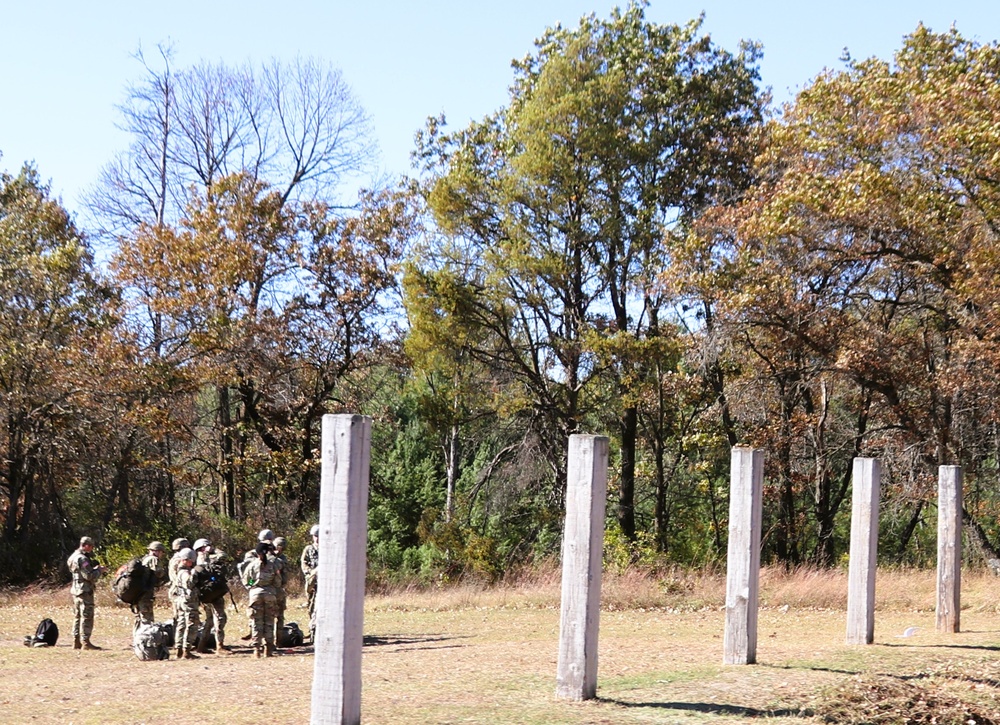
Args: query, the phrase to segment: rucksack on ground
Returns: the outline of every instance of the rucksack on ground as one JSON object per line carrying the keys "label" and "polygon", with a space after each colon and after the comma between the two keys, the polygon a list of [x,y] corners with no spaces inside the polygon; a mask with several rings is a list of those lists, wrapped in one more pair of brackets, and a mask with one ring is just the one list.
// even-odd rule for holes
{"label": "rucksack on ground", "polygon": [[111,583],[112,588],[118,599],[127,604],[134,605],[143,594],[153,589],[155,584],[154,573],[142,563],[141,559],[133,558],[117,569]]}
{"label": "rucksack on ground", "polygon": [[194,570],[194,582],[199,594],[200,603],[211,604],[225,596],[229,591],[226,567],[218,561],[196,566]]}
{"label": "rucksack on ground", "polygon": [[282,648],[297,647],[304,645],[304,634],[297,623],[291,622],[285,624],[279,633],[277,645]]}
{"label": "rucksack on ground", "polygon": [[36,628],[35,634],[26,636],[24,642],[25,646],[40,647],[55,646],[58,639],[59,633],[58,626],[49,618],[43,618]]}
{"label": "rucksack on ground", "polygon": [[214,650],[217,643],[215,633],[211,624],[203,623],[199,628],[197,636],[195,640],[195,646],[201,649]]}
{"label": "rucksack on ground", "polygon": [[146,661],[165,660],[169,658],[173,627],[172,623],[141,623],[133,630],[133,649],[136,656],[139,660]]}

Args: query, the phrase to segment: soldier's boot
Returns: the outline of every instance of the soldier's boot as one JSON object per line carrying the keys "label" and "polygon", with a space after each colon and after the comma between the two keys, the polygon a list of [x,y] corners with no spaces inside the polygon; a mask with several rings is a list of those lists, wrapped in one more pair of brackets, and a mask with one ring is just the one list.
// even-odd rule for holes
{"label": "soldier's boot", "polygon": [[262,651],[260,647],[255,647],[254,650],[254,655],[253,655],[255,659],[260,659],[262,656]]}
{"label": "soldier's boot", "polygon": [[185,649],[183,656],[184,659],[199,659],[201,658],[190,649]]}
{"label": "soldier's boot", "polygon": [[217,640],[216,653],[222,655],[227,655],[231,654],[231,650],[228,646],[224,644],[224,635],[217,634]]}
{"label": "soldier's boot", "polygon": [[183,659],[183,657],[184,651],[183,646],[176,646],[175,657],[178,660]]}
{"label": "soldier's boot", "polygon": [[78,635],[74,637],[74,644],[73,646],[74,650],[78,650],[82,649],[82,646],[80,637]]}
{"label": "soldier's boot", "polygon": [[265,643],[264,657],[272,657],[275,651],[275,647],[273,643]]}
{"label": "soldier's boot", "polygon": [[98,646],[91,643],[89,639],[84,639],[82,643],[82,650],[101,650],[102,648]]}

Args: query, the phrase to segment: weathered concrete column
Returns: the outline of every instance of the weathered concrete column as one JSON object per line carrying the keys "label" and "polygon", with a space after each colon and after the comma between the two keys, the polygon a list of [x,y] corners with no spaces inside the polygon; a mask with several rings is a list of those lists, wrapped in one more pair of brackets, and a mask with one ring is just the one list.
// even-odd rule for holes
{"label": "weathered concrete column", "polygon": [[562,578],[561,611],[556,694],[559,698],[573,700],[592,699],[596,697],[597,680],[599,616],[609,441],[607,437],[588,435],[571,435],[569,441],[565,522],[562,546]]}
{"label": "weathered concrete column", "polygon": [[848,581],[847,624],[846,644],[871,644],[874,639],[874,617],[880,490],[880,463],[878,459],[868,458],[855,458],[853,464],[853,493]]}
{"label": "weathered concrete column", "polygon": [[756,660],[762,506],[762,488],[764,451],[742,447],[733,447],[731,455],[731,476],[727,565],[726,609],[724,637],[724,664],[754,664]]}
{"label": "weathered concrete column", "polygon": [[371,419],[357,415],[324,415],[322,420],[319,560],[317,581],[315,658],[311,705],[311,725],[358,725],[361,719],[361,665],[363,641],[363,612],[366,570],[366,551]]}
{"label": "weathered concrete column", "polygon": [[938,493],[937,572],[936,630],[940,632],[955,633],[960,632],[960,598],[962,547],[962,517],[963,475],[961,466],[939,466]]}

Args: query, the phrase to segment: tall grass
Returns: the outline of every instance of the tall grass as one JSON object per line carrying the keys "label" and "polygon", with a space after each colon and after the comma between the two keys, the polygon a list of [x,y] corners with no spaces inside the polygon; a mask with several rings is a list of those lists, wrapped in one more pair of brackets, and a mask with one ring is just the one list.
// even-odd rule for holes
{"label": "tall grass", "polygon": [[[369,605],[382,610],[424,610],[437,611],[472,608],[559,608],[561,592],[561,572],[556,563],[551,562],[509,575],[501,583],[489,584],[473,579],[439,586],[411,583],[379,588],[378,592],[369,594]],[[684,569],[680,567],[666,570],[633,567],[619,572],[608,571],[603,574],[601,601],[603,610],[665,610],[688,611],[724,608],[727,572],[721,568]],[[762,567],[760,577],[760,607],[767,608],[846,610],[848,581],[847,570],[841,569]],[[876,573],[876,608],[885,611],[934,611],[936,604],[936,572],[931,569],[883,568]],[[968,569],[962,573],[962,608],[978,611],[1000,610],[995,594],[1000,582],[988,569]]]}

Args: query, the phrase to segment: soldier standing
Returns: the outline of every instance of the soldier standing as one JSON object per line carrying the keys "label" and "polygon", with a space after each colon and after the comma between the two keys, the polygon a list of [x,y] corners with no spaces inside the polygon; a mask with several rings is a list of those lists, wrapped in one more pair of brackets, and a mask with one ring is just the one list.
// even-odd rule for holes
{"label": "soldier standing", "polygon": [[249,593],[249,604],[252,614],[250,621],[251,627],[251,644],[254,649],[254,658],[271,657],[274,651],[274,617],[276,604],[275,583],[280,583],[281,572],[272,555],[273,545],[266,541],[258,543],[254,556],[246,564],[241,573],[241,578]]}
{"label": "soldier standing", "polygon": [[175,632],[176,652],[177,659],[199,659],[192,651],[194,647],[200,623],[199,609],[200,605],[197,588],[194,581],[193,569],[197,556],[192,548],[183,548],[175,557],[178,561],[176,579],[171,588],[171,594],[177,619]]}
{"label": "soldier standing", "polygon": [[154,587],[142,594],[136,604],[138,623],[152,623],[154,619],[154,603],[155,591],[168,581],[169,577],[167,568],[168,562],[164,560],[165,547],[160,541],[152,541],[147,548],[147,554],[142,560],[142,564],[153,573]]}
{"label": "soldier standing", "polygon": [[84,535],[80,540],[79,548],[73,552],[67,560],[67,564],[72,576],[71,592],[74,611],[73,633],[74,641],[74,649],[97,650],[102,649],[90,642],[94,623],[94,585],[105,571],[105,567],[101,566],[92,555],[94,547],[93,538]]}
{"label": "soldier standing", "polygon": [[171,547],[174,553],[168,563],[168,579],[170,586],[168,590],[168,594],[172,607],[172,618],[176,628],[178,620],[177,609],[175,604],[173,591],[176,584],[181,561],[180,551],[191,547],[188,539],[182,537],[174,539]]}
{"label": "soldier standing", "polygon": [[315,610],[316,604],[317,580],[319,553],[319,525],[314,525],[311,529],[312,543],[305,547],[301,556],[301,569],[305,577],[305,585],[307,597],[307,604],[309,616],[310,640],[315,646],[316,616]]}
{"label": "soldier standing", "polygon": [[[210,631],[214,632],[216,643],[216,652],[220,654],[230,654],[229,647],[225,645],[225,627],[227,620],[227,616],[225,608],[225,600],[224,596],[213,602],[203,604],[205,615],[205,626],[203,636],[199,639],[196,652],[207,652],[207,636]],[[226,553],[215,550],[210,540],[203,538],[195,541],[193,548],[197,554],[196,566],[206,566],[226,561]]]}
{"label": "soldier standing", "polygon": [[285,622],[285,613],[287,602],[287,594],[286,585],[291,572],[286,555],[283,552],[287,543],[285,537],[279,536],[273,540],[275,562],[279,565],[281,583],[275,586],[276,599],[274,640],[277,646],[281,646],[281,639]]}

